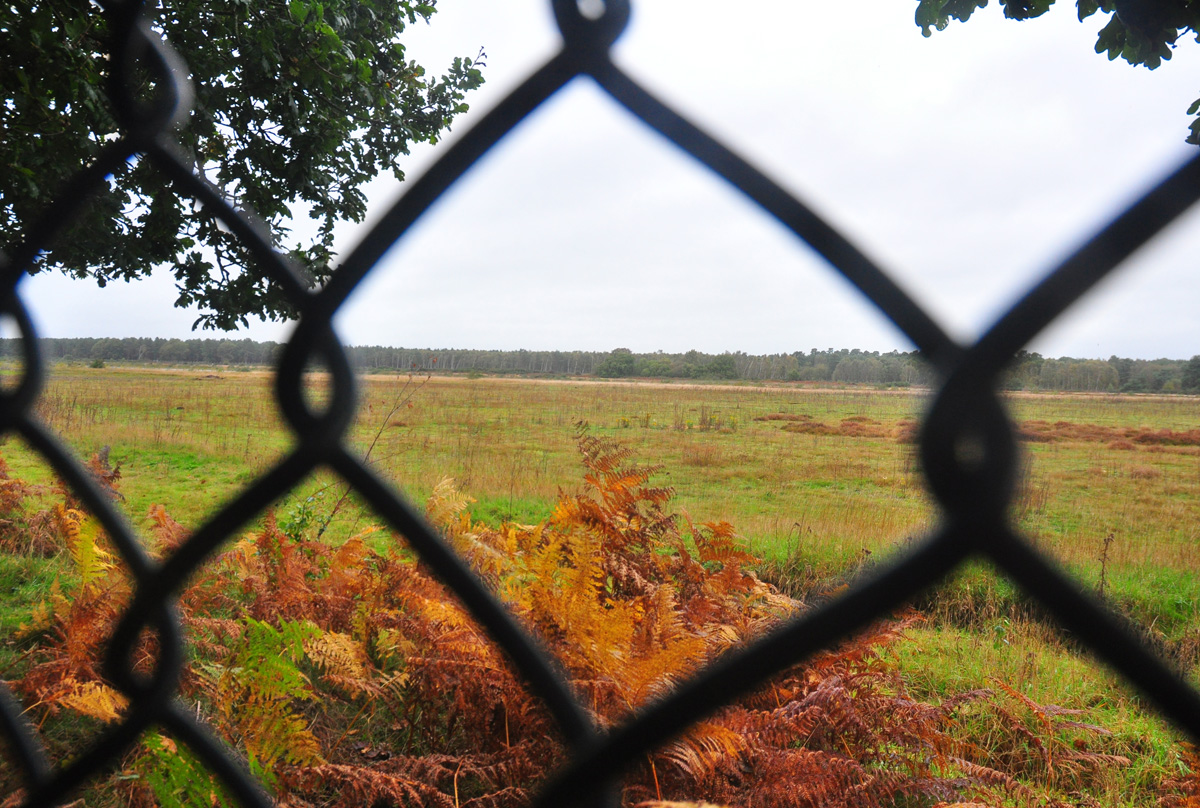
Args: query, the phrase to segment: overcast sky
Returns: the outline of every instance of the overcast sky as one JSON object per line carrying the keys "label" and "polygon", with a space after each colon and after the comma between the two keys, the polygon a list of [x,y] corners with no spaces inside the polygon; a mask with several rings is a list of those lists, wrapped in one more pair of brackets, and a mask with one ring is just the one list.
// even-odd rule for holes
{"label": "overcast sky", "polygon": [[[1200,91],[1200,46],[1183,39],[1174,59],[1154,72],[1107,60],[1092,51],[1103,14],[1080,24],[1066,1],[1039,20],[1012,23],[995,6],[926,40],[913,22],[914,1],[720,3],[703,0],[634,0],[633,19],[617,50],[617,61],[640,82],[816,208],[885,267],[958,338],[975,337],[1037,278],[1110,216],[1186,157],[1187,107]],[[587,79],[576,81],[506,139],[398,243],[343,310],[336,324],[344,343],[426,347],[777,352],[833,347],[909,350],[909,341],[795,237],[632,117]],[[1200,213],[1191,213],[1143,251],[1031,347],[1050,356],[1189,357],[1200,352]],[[412,30],[409,55],[438,73],[456,56],[487,50],[486,86],[471,99],[472,113],[456,122],[451,140],[556,50],[558,43],[547,0],[443,0],[431,25]],[[173,309],[172,279],[165,277],[96,291],[92,285],[39,276],[25,285],[40,331],[47,336],[189,336],[194,313]],[[389,179],[371,187],[372,210],[383,211],[404,189]],[[406,169],[415,177],[438,155],[438,148],[416,151]],[[257,339],[286,339],[288,327],[268,324],[245,332]],[[349,246],[362,231],[347,227],[339,236]]]}

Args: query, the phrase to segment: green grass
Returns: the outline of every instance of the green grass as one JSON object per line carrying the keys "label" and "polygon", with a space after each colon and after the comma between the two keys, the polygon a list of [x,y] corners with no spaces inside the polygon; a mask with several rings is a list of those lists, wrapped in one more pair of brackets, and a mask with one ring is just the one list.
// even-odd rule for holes
{"label": "green grass", "polygon": [[[0,553],[0,636],[10,636],[16,633],[22,624],[29,624],[32,609],[47,598],[52,584],[64,571],[63,565],[58,559]],[[0,656],[5,646],[0,645]]]}
{"label": "green grass", "polygon": [[[633,448],[642,462],[662,464],[655,482],[675,490],[673,506],[693,521],[729,520],[764,561],[763,574],[800,595],[815,597],[834,589],[930,530],[937,513],[923,487],[913,445],[896,439],[927,403],[920,392],[773,386],[557,382],[514,379],[370,377],[361,384],[360,414],[349,443],[418,507],[447,475],[473,500],[473,519],[535,523],[545,519],[560,491],[576,491],[581,474],[574,440],[578,421]],[[1062,441],[1026,444],[1014,519],[1030,540],[1065,566],[1086,589],[1096,590],[1103,572],[1107,600],[1181,665],[1200,662],[1200,586],[1195,549],[1200,538],[1200,447],[1139,445],[1118,450],[1103,442]],[[277,461],[293,443],[272,399],[270,376],[264,373],[182,372],[113,367],[100,370],[59,366],[52,372],[38,415],[84,459],[106,444],[122,470],[123,509],[133,525],[142,525],[151,504],[161,504],[181,523],[195,527]],[[1126,785],[1139,783],[1172,766],[1173,738],[1102,672],[1075,654],[1019,591],[983,567],[968,567],[920,603],[930,619],[901,657],[911,688],[943,694],[998,678],[1042,701],[1098,711],[1091,719],[1111,727],[1138,756],[1140,769],[1121,776]],[[1008,400],[1015,419],[1185,431],[1200,427],[1200,411],[1193,397],[1018,395]],[[10,637],[62,565],[59,561],[0,556],[0,637]],[[341,500],[342,482],[320,471],[275,505],[281,519],[319,518]],[[14,476],[50,489],[54,475],[17,439],[0,448]],[[779,414],[820,422],[834,431],[846,418],[879,426],[877,436],[788,432],[786,420],[757,420]],[[374,521],[375,516],[350,494],[324,537],[338,542]]]}
{"label": "green grass", "polygon": [[[811,554],[841,558],[884,551],[931,524],[934,514],[916,468],[913,447],[892,437],[799,434],[783,431],[784,422],[754,420],[772,414],[802,415],[835,426],[845,418],[869,419],[894,432],[925,405],[921,394],[912,391],[818,390],[800,386],[670,385],[438,378],[406,388],[406,377],[372,377],[364,381],[359,420],[349,439],[363,453],[373,441],[372,466],[420,503],[445,475],[478,501],[525,503],[514,511],[534,513],[578,477],[573,431],[580,420],[634,448],[643,460],[661,464],[660,482],[675,489],[676,503],[694,519],[728,519],[766,556],[778,556],[800,536]],[[282,456],[292,443],[272,400],[268,374],[193,373],[112,367],[102,370],[60,367],[53,373],[38,413],[84,457],[107,444],[124,471],[127,510],[135,520],[155,501],[192,525]],[[1200,472],[1194,447],[1143,447],[1120,453],[1099,444],[1029,444],[1018,512],[1021,524],[1043,548],[1082,571],[1093,568],[1106,535],[1114,534],[1110,570],[1158,567],[1191,570],[1200,502],[1193,494]],[[1025,395],[1011,401],[1016,417],[1176,429],[1194,428],[1198,421],[1192,399]],[[27,452],[10,441],[2,450],[17,475],[43,483],[50,477]],[[400,407],[383,422],[400,395]]]}
{"label": "green grass", "polygon": [[58,558],[17,555],[0,552],[0,680],[19,678],[32,642],[30,631],[35,629],[34,612],[47,603],[54,583],[62,577],[67,583],[74,578],[71,570]]}
{"label": "green grass", "polygon": [[512,522],[520,524],[536,524],[549,520],[553,509],[543,500],[509,499],[489,499],[482,501],[478,501],[469,506],[467,510],[473,520],[495,525],[504,522]]}
{"label": "green grass", "polygon": [[[867,419],[894,433],[926,403],[919,392],[772,386],[601,383],[449,378],[412,382],[405,377],[370,377],[363,382],[360,416],[349,440],[363,454],[371,444],[371,465],[419,505],[446,475],[478,502],[476,513],[527,518],[547,511],[563,486],[571,489],[579,475],[573,436],[579,421],[634,448],[643,460],[663,466],[657,482],[674,488],[677,506],[696,521],[727,519],[767,558],[782,558],[797,541],[814,565],[833,568],[869,552],[880,557],[933,524],[935,513],[923,488],[911,445],[883,438],[784,432],[786,422],[755,420],[770,415],[804,416],[834,427],[846,418]],[[124,473],[125,509],[133,523],[142,519],[151,504],[159,503],[184,524],[196,525],[284,454],[292,443],[271,398],[270,376],[264,373],[184,372],[111,367],[101,370],[56,366],[38,412],[83,458],[107,444]],[[1114,535],[1106,565],[1112,580],[1137,579],[1153,568],[1191,573],[1200,517],[1200,466],[1195,447],[1142,447],[1116,452],[1099,443],[1030,443],[1016,513],[1023,530],[1085,581],[1094,581],[1105,538]],[[1015,418],[1186,430],[1200,423],[1193,399],[1179,397],[1019,396],[1010,399]],[[24,449],[11,440],[2,451],[17,476],[46,484],[52,476]]]}
{"label": "green grass", "polygon": [[1009,622],[990,632],[950,627],[920,627],[909,632],[909,641],[892,645],[892,651],[912,696],[937,702],[976,689],[990,689],[996,704],[1030,731],[1044,734],[1033,711],[1006,693],[996,682],[1002,682],[1035,703],[1082,711],[1068,718],[1106,728],[1111,734],[1063,729],[1053,733],[1066,752],[1084,744],[1089,751],[1129,758],[1128,766],[1096,768],[1095,773],[1073,773],[1069,762],[1048,773],[1039,757],[994,709],[972,705],[962,711],[962,740],[988,750],[994,755],[1028,755],[1030,775],[1055,782],[1064,790],[1079,790],[1106,806],[1142,806],[1155,804],[1162,779],[1180,774],[1179,733],[1154,715],[1112,675],[1083,656],[1067,652],[1052,634],[1036,623]]}

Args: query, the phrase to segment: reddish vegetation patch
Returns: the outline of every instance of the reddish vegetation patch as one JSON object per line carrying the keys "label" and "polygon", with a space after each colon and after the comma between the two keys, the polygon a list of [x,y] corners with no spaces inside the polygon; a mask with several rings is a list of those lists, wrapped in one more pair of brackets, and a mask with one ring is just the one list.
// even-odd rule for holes
{"label": "reddish vegetation patch", "polygon": [[896,429],[896,441],[903,444],[917,444],[919,436],[919,424],[915,419],[909,418],[904,418],[897,422]]}
{"label": "reddish vegetation patch", "polygon": [[893,438],[902,443],[915,443],[917,438],[918,425],[914,418],[903,418],[891,425],[886,425],[877,420],[865,415],[857,415],[846,417],[835,425],[816,420],[807,414],[774,413],[755,417],[755,421],[785,421],[781,429],[790,433],[865,438]]}
{"label": "reddish vegetation patch", "polygon": [[754,417],[754,421],[811,421],[812,417],[806,414],[776,413],[772,413],[766,415]]}
{"label": "reddish vegetation patch", "polygon": [[[1147,451],[1165,451],[1164,447],[1196,447],[1195,451],[1200,452],[1200,429],[1178,430],[1141,427],[1119,427],[1061,421],[1052,422],[1034,419],[1023,422],[1018,427],[1018,438],[1023,441],[1044,443],[1065,442],[1106,443],[1109,449],[1129,451],[1142,447]],[[801,434],[870,438],[892,437],[899,443],[916,443],[920,426],[914,418],[902,418],[890,426],[864,415],[848,416],[835,425],[816,420],[808,414],[773,413],[756,417],[756,421],[782,421],[782,431]],[[1170,450],[1191,453],[1188,449],[1174,448]]]}
{"label": "reddish vegetation patch", "polygon": [[800,422],[790,422],[781,427],[783,431],[801,434],[828,435],[835,435],[839,433],[837,427],[832,426],[823,422],[812,420]]}
{"label": "reddish vegetation patch", "polygon": [[1200,429],[1179,431],[1168,429],[1152,429],[1144,427],[1113,427],[1094,424],[1078,424],[1066,421],[1049,422],[1041,420],[1032,420],[1022,423],[1019,429],[1020,439],[1031,442],[1059,442],[1066,441],[1108,443],[1110,448],[1126,450],[1134,449],[1135,445],[1154,446],[1200,446]]}
{"label": "reddish vegetation patch", "polygon": [[833,435],[848,437],[867,437],[871,438],[892,437],[896,434],[896,429],[883,426],[880,422],[861,416],[855,416],[844,419],[837,425],[832,425],[810,419],[806,420],[790,420],[782,427],[783,431],[802,434]]}
{"label": "reddish vegetation patch", "polygon": [[1175,431],[1167,429],[1161,429],[1156,431],[1141,429],[1131,438],[1136,442],[1144,444],[1150,444],[1180,446],[1200,446],[1200,429],[1195,429],[1183,431]]}
{"label": "reddish vegetation patch", "polygon": [[852,419],[844,419],[838,427],[838,434],[853,437],[892,437],[894,430],[883,427],[876,421],[865,422]]}

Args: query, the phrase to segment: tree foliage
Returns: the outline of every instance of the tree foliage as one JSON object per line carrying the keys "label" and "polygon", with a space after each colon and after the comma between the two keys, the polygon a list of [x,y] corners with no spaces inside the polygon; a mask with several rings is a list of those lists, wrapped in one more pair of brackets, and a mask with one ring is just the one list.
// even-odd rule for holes
{"label": "tree foliage", "polygon": [[[465,111],[464,94],[483,83],[480,58],[457,58],[443,76],[432,76],[407,56],[400,38],[407,27],[431,19],[437,0],[291,0],[207,2],[203,0],[164,0],[152,14],[153,26],[189,63],[196,98],[193,110],[176,138],[196,169],[241,207],[252,210],[268,224],[277,242],[319,282],[330,276],[334,225],[341,221],[361,222],[367,210],[362,185],[385,170],[403,180],[400,159],[416,142],[436,142],[455,116]],[[112,107],[103,90],[109,69],[108,22],[96,4],[86,0],[36,0],[31,4],[0,4],[0,52],[6,54],[0,84],[6,103],[0,106],[0,249],[12,249],[65,181],[93,159],[102,146],[119,135]],[[147,160],[132,159],[110,179],[109,187],[39,261],[34,271],[58,268],[76,277],[93,277],[100,283],[141,278],[162,264],[172,267],[179,292],[178,305],[199,305],[203,327],[230,329],[254,316],[279,319],[289,314],[285,300],[254,272],[235,237],[193,199],[175,193],[167,177]],[[311,239],[289,239],[291,219],[306,212],[317,224]]]}
{"label": "tree foliage", "polygon": [[[735,379],[909,387],[931,384],[930,369],[918,352],[830,349],[771,354],[728,353],[715,355],[693,350],[681,353],[635,353],[623,348],[611,352],[445,349],[376,346],[345,346],[352,366],[360,372],[389,374],[421,372],[596,376],[619,378]],[[1022,350],[1015,355],[1001,381],[1002,390],[1175,393],[1200,391],[1200,359],[1136,359],[1112,355],[1105,361],[1074,357],[1053,358]],[[122,362],[251,366],[275,364],[283,347],[278,343],[238,339],[92,338],[38,338],[38,351],[48,361],[89,362]],[[0,357],[19,356],[22,349],[19,339],[0,337]]]}
{"label": "tree foliage", "polygon": [[[1200,4],[1189,0],[1076,0],[1077,15],[1080,22],[1099,12],[1109,16],[1108,22],[1098,33],[1095,51],[1113,60],[1120,58],[1132,65],[1141,65],[1153,70],[1171,57],[1173,49],[1182,36],[1194,35],[1200,43]],[[987,7],[989,0],[918,0],[916,23],[927,37],[935,30],[944,30],[952,20],[967,21],[976,10]],[[1021,20],[1038,17],[1047,12],[1056,0],[999,0],[1006,18]],[[1189,107],[1188,114],[1196,117],[1191,124],[1187,142],[1200,146],[1200,98]]]}
{"label": "tree foliage", "polygon": [[1200,389],[1200,355],[1191,358],[1186,364],[1182,373],[1181,384],[1184,390],[1193,391]]}

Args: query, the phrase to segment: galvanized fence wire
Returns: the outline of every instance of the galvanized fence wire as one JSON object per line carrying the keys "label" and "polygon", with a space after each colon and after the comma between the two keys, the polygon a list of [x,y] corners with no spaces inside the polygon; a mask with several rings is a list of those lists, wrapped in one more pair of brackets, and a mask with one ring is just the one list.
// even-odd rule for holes
{"label": "galvanized fence wire", "polygon": [[[186,65],[153,30],[138,0],[103,0],[112,32],[110,98],[124,133],[61,188],[14,255],[0,257],[0,312],[22,335],[22,376],[0,392],[0,428],[23,437],[72,488],[110,536],[133,581],[134,596],[106,650],[104,673],[131,701],[127,713],[70,762],[54,768],[12,694],[0,686],[0,738],[26,785],[25,806],[61,804],[90,779],[107,770],[150,728],[160,727],[191,748],[236,799],[248,806],[268,806],[270,799],[242,762],[174,699],[186,649],[174,603],[185,580],[229,538],[318,468],[339,474],[454,592],[505,653],[554,717],[569,749],[568,763],[540,790],[537,807],[613,804],[617,778],[647,752],[777,673],[890,613],[973,558],[989,561],[1038,601],[1099,658],[1121,674],[1169,719],[1200,740],[1200,697],[1075,583],[1017,533],[1006,514],[1013,495],[1017,450],[1013,426],[996,394],[997,380],[1009,359],[1087,290],[1200,198],[1200,156],[1184,164],[1052,270],[973,345],[959,345],[874,262],[812,209],[648,92],[612,62],[609,49],[628,23],[629,0],[607,0],[599,17],[586,16],[574,0],[550,0],[564,43],[554,56],[450,147],[371,229],[323,288],[310,290],[299,271],[274,249],[264,227],[194,172],[171,138],[175,126],[189,113],[191,97]],[[941,523],[905,555],[836,598],[716,664],[616,729],[602,731],[594,725],[555,663],[399,492],[365,465],[343,441],[356,409],[355,376],[331,324],[335,313],[388,249],[470,166],[569,81],[586,75],[640,120],[754,201],[851,282],[911,339],[937,370],[941,382],[921,426],[920,451],[923,471],[941,510]],[[16,283],[92,195],[106,192],[106,176],[136,154],[170,176],[178,193],[195,197],[240,239],[261,275],[277,285],[300,316],[275,373],[275,399],[297,443],[292,451],[201,526],[175,554],[158,563],[145,553],[130,527],[78,462],[32,413],[45,376],[34,332]],[[304,396],[303,373],[316,362],[331,372],[331,400],[316,410]],[[136,675],[130,657],[136,641],[149,631],[161,650],[152,675]],[[148,102],[132,95],[134,69],[152,71],[157,94]]]}

